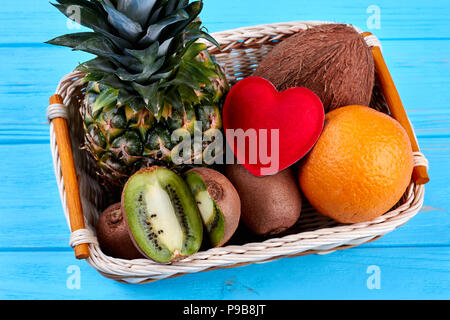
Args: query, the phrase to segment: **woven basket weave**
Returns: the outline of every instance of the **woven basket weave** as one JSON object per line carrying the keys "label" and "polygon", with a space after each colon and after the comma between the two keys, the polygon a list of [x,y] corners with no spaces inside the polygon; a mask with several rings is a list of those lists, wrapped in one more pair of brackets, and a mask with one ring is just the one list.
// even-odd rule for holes
{"label": "woven basket weave", "polygon": [[[90,255],[87,262],[105,276],[122,282],[133,283],[143,283],[186,274],[222,268],[234,267],[286,257],[298,256],[315,253],[323,254],[363,244],[375,240],[401,226],[417,214],[423,205],[424,193],[424,186],[411,183],[400,202],[391,211],[372,221],[348,225],[342,225],[317,213],[306,203],[299,222],[284,235],[259,242],[253,242],[202,251],[173,264],[160,264],[147,259],[127,260],[113,258],[104,254],[99,247],[95,234],[95,223],[101,211],[109,202],[93,170],[94,164],[86,152],[78,147],[82,145],[84,137],[81,117],[79,113],[80,102],[83,98],[84,87],[81,83],[82,73],[74,72],[62,78],[56,93],[63,97],[66,108],[52,109],[47,110],[49,119],[59,116],[68,119],[75,163],[79,181],[79,190],[82,202],[86,228],[71,233],[70,243],[72,247],[82,243],[89,243]],[[244,77],[250,76],[266,53],[281,40],[297,32],[327,22],[291,22],[242,28],[212,34],[222,47],[221,51],[214,47],[208,47],[224,69],[228,78],[232,84]],[[50,122],[50,134],[55,173],[67,222],[70,227],[64,184],[53,125]],[[389,113],[384,97],[376,84],[370,107]],[[415,165],[427,165],[427,161],[421,152],[414,153]],[[368,46],[381,46],[373,35],[365,38]]]}

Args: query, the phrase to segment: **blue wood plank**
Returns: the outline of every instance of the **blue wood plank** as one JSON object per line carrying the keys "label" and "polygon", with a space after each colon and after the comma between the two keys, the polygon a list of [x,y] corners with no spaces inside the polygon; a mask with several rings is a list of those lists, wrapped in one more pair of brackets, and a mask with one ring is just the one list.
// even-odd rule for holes
{"label": "blue wood plank", "polygon": [[[414,124],[418,121],[445,134],[449,134],[448,130],[450,121],[450,90],[444,90],[450,87],[450,41],[423,40],[400,41],[383,41],[383,51],[388,65],[401,96]],[[63,76],[71,71],[81,62],[88,60],[90,55],[79,52],[73,52],[66,48],[48,46],[34,48],[34,47],[0,48],[0,60],[10,62],[1,66],[3,73],[9,75],[0,78],[0,128],[3,123],[14,123],[33,124],[45,122],[45,110],[48,103],[48,98],[55,90],[58,83]],[[419,125],[417,135],[430,134],[429,127],[423,128]]]}
{"label": "blue wood plank", "polygon": [[[388,248],[378,249],[356,248],[337,252],[323,256],[316,255],[293,258],[286,258],[263,264],[255,264],[243,267],[198,273],[141,285],[122,284],[103,277],[94,269],[84,262],[75,260],[72,252],[0,252],[0,299],[175,299],[226,299],[369,299],[450,299],[450,248],[412,248]],[[369,278],[375,276],[375,271],[379,276],[379,290],[368,284],[373,284]],[[79,290],[73,277],[79,273]]]}
{"label": "blue wood plank", "polygon": [[[381,19],[380,29],[373,29],[383,38],[388,39],[423,38],[446,39],[450,38],[448,23],[449,2],[445,0],[423,2],[419,0],[402,0],[398,1],[382,0],[375,1],[365,0],[330,1],[326,0],[311,1],[305,0],[282,0],[278,1],[260,0],[229,0],[227,1],[205,1],[205,6],[201,16],[208,28],[212,32],[234,28],[259,24],[300,20],[314,20],[352,23],[363,29],[371,29],[367,22],[374,13],[367,8],[375,5],[380,9]],[[19,5],[11,1],[4,1],[0,10],[0,30],[4,30],[0,36],[0,43],[41,43],[55,36],[77,30],[69,29],[65,17],[50,5],[48,1],[36,0],[22,0]]]}
{"label": "blue wood plank", "polygon": [[67,48],[55,47],[48,45],[42,47],[38,47],[0,48],[0,57],[4,62],[7,58],[8,64],[2,64],[2,72],[9,75],[0,81],[0,123],[10,123],[14,124],[21,123],[28,125],[31,124],[43,123],[46,121],[45,114],[49,96],[54,93],[60,80],[65,74],[69,73],[80,63],[89,59],[89,55],[78,52],[76,53]]}

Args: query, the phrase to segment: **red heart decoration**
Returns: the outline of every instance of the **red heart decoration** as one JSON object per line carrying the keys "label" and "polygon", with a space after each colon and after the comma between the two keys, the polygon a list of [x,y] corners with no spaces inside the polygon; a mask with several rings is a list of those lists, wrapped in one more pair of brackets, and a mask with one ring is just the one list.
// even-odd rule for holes
{"label": "red heart decoration", "polygon": [[[294,164],[310,151],[318,139],[323,129],[325,116],[322,103],[318,96],[309,89],[297,87],[288,89],[282,92],[278,92],[272,83],[262,78],[256,77],[250,77],[242,80],[232,87],[226,98],[223,110],[223,122],[227,143],[239,162],[251,173],[256,176],[272,175]],[[239,144],[239,135],[242,139]]]}

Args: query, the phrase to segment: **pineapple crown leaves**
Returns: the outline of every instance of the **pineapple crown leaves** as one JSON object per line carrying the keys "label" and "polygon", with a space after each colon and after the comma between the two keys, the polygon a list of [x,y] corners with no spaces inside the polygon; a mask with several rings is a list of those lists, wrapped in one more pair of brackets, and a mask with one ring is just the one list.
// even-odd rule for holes
{"label": "pineapple crown leaves", "polygon": [[56,0],[55,7],[70,19],[92,30],[93,31],[68,34],[52,39],[46,43],[69,47],[75,50],[91,53],[97,57],[80,65],[78,69],[88,74],[84,81],[95,81],[113,88],[117,94],[118,104],[135,103],[138,108],[145,107],[159,118],[167,107],[181,108],[184,106],[173,102],[184,99],[193,103],[199,102],[195,91],[200,89],[200,84],[209,85],[209,76],[216,75],[216,66],[206,66],[197,56],[206,49],[206,45],[198,43],[198,39],[204,39],[219,47],[218,43],[204,30],[198,17],[203,7],[203,1],[175,0]]}

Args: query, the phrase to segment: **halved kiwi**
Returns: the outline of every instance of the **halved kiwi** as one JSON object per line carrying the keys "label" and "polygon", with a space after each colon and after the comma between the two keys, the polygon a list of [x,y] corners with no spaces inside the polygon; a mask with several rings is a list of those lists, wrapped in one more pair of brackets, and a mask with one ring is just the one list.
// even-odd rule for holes
{"label": "halved kiwi", "polygon": [[204,225],[208,233],[211,245],[214,247],[222,246],[229,240],[236,230],[238,226],[240,217],[240,198],[235,188],[227,178],[219,172],[208,168],[195,168],[188,171],[185,175],[185,179],[191,190],[197,203]]}
{"label": "halved kiwi", "polygon": [[147,257],[160,263],[172,262],[197,252],[201,246],[203,234],[202,222],[198,208],[189,188],[183,179],[171,170],[161,167],[153,166],[139,171],[129,178],[122,193],[122,209],[127,220],[131,237],[138,249]]}

